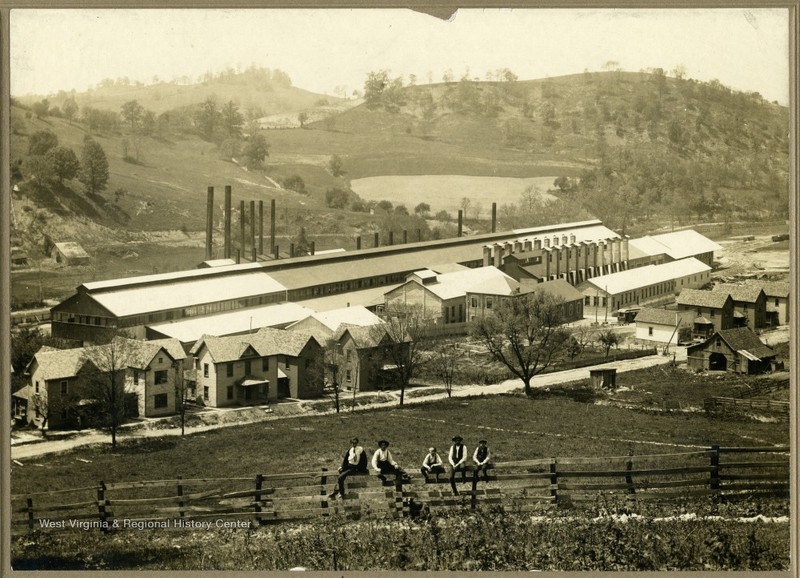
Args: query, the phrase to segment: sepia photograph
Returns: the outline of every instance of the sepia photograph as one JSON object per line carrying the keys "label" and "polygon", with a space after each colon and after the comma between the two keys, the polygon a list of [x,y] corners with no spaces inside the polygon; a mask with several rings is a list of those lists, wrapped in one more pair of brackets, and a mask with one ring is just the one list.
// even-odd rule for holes
{"label": "sepia photograph", "polygon": [[399,572],[523,572],[746,571],[785,575],[798,570],[794,513],[795,376],[797,200],[796,3],[766,7],[658,8],[195,8],[3,8],[5,46],[2,147],[3,347],[3,571],[234,571],[330,573]]}

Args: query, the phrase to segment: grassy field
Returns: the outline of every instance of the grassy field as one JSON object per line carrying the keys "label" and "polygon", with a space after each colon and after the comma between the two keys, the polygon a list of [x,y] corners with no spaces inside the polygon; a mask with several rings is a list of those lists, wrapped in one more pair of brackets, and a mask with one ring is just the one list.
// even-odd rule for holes
{"label": "grassy field", "polygon": [[[553,186],[554,177],[547,176],[526,178],[494,177],[482,177],[458,175],[393,175],[368,177],[351,181],[352,189],[364,199],[378,201],[386,199],[396,205],[403,204],[411,211],[422,198],[430,205],[432,214],[444,209],[455,216],[461,207],[461,199],[465,197],[470,199],[471,205],[467,212],[467,217],[473,219],[478,218],[487,219],[491,218],[491,203],[506,204],[518,203],[522,192],[530,185],[540,189],[544,198],[553,198],[544,191]],[[479,204],[480,214],[475,215]]]}

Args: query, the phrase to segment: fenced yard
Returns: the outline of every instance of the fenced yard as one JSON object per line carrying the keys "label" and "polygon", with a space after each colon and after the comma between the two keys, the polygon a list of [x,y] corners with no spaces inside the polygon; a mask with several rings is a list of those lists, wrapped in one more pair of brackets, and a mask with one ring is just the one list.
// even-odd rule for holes
{"label": "fenced yard", "polygon": [[327,497],[336,485],[337,473],[326,470],[294,473],[259,474],[249,477],[176,479],[110,482],[76,488],[12,495],[12,531],[77,528],[119,529],[156,527],[169,528],[194,527],[206,522],[210,527],[231,528],[284,521],[316,519],[340,515],[350,519],[418,517],[457,507],[475,509],[490,505],[511,512],[536,511],[611,495],[630,500],[672,500],[682,498],[733,500],[739,498],[772,496],[789,498],[789,447],[712,447],[698,451],[665,454],[592,457],[550,458],[496,463],[487,481],[473,479],[471,471],[456,477],[459,495],[452,493],[446,473],[428,483],[417,474],[405,483],[401,477],[386,481],[370,474],[348,477],[346,497],[335,501]]}

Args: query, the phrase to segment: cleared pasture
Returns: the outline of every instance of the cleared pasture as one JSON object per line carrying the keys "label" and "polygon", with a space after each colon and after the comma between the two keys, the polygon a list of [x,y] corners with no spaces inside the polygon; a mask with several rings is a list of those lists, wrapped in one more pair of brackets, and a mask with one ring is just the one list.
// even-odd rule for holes
{"label": "cleared pasture", "polygon": [[[553,186],[554,176],[521,178],[459,175],[389,175],[355,179],[351,181],[351,188],[364,199],[378,201],[386,199],[396,205],[403,204],[411,211],[418,203],[425,202],[429,204],[433,213],[444,210],[456,215],[463,197],[469,198],[471,203],[465,216],[470,219],[476,218],[487,219],[491,217],[491,202],[496,202],[499,206],[503,204],[518,203],[522,192],[529,186],[537,187],[545,198],[553,197],[544,191]],[[476,208],[480,204],[480,213],[476,215]]]}

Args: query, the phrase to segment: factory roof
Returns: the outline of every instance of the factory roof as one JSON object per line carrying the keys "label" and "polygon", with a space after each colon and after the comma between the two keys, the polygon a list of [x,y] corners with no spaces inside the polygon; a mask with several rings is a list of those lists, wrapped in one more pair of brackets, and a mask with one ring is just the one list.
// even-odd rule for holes
{"label": "factory roof", "polygon": [[709,266],[694,258],[688,258],[658,265],[649,265],[588,279],[587,283],[611,295],[617,294],[693,275],[710,271]]}
{"label": "factory roof", "polygon": [[174,282],[194,279],[224,276],[228,278],[231,274],[246,273],[252,270],[261,270],[262,266],[258,263],[246,263],[244,264],[227,265],[194,269],[167,273],[137,276],[95,282],[83,283],[78,289],[92,293],[117,290],[128,287],[143,285],[151,286],[158,283],[164,283],[168,284]]}
{"label": "factory roof", "polygon": [[[319,322],[333,332],[337,330],[341,324],[346,324],[356,326],[367,326],[381,323],[381,319],[376,315],[361,305],[356,305],[351,307],[347,307],[321,312],[313,313],[309,316]],[[306,320],[301,319],[298,323]]]}
{"label": "factory roof", "polygon": [[721,250],[721,246],[699,233],[691,229],[676,231],[629,240],[629,248],[634,247],[636,251],[640,251],[646,255],[666,254],[676,260],[701,254]]}
{"label": "factory roof", "polygon": [[[171,283],[128,287],[112,291],[103,291],[91,295],[99,304],[118,317],[123,317],[159,311],[190,307],[196,305],[247,298],[270,294],[285,292],[285,287],[266,273],[257,270],[244,274],[238,274],[235,280],[225,276],[213,276],[209,278],[196,277],[177,280]],[[220,267],[206,270],[224,269]]]}
{"label": "factory roof", "polygon": [[284,326],[304,318],[312,314],[313,310],[296,303],[281,304],[250,308],[214,315],[148,325],[148,328],[162,335],[175,338],[184,344],[194,342],[205,334],[212,334],[216,336],[222,336],[248,333],[263,327],[275,327]]}
{"label": "factory roof", "polygon": [[404,286],[412,283],[420,285],[442,300],[447,300],[465,296],[468,293],[474,293],[498,295],[510,295],[518,289],[519,283],[495,267],[489,266],[435,275],[432,271],[417,271],[414,275],[427,279],[424,284],[412,279],[393,291],[397,291]]}

